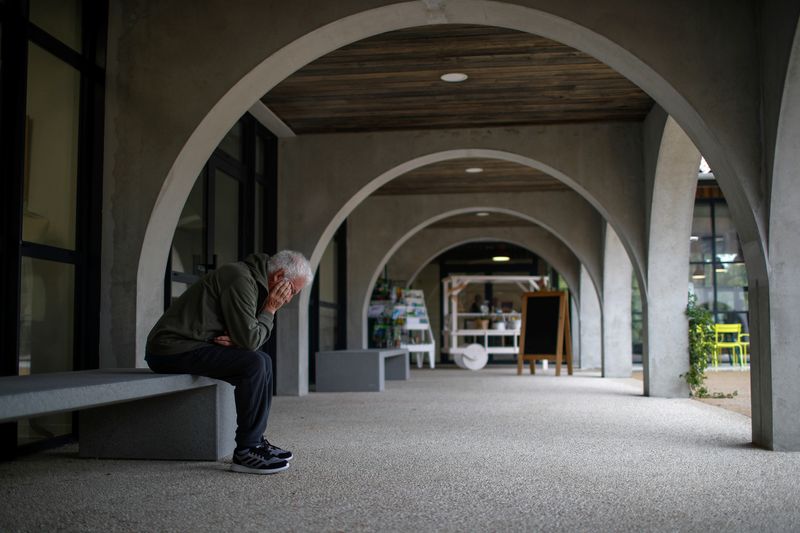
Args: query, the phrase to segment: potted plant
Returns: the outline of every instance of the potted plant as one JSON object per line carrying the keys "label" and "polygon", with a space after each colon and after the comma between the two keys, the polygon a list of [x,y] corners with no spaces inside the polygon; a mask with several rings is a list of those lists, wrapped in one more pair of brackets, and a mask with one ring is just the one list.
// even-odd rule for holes
{"label": "potted plant", "polygon": [[480,307],[481,316],[476,320],[477,329],[487,330],[489,327],[489,309],[487,305],[483,303]]}
{"label": "potted plant", "polygon": [[493,316],[491,320],[492,324],[491,327],[495,330],[505,330],[506,326],[503,315],[499,312]]}

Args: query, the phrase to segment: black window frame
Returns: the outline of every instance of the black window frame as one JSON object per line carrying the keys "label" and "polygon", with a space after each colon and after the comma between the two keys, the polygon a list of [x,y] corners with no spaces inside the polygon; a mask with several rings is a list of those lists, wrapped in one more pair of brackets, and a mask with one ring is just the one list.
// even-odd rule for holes
{"label": "black window frame", "polygon": [[[700,198],[695,199],[695,210],[698,205],[708,205],[711,225],[711,261],[689,261],[690,277],[696,268],[701,267],[711,266],[713,305],[708,309],[712,314],[713,321],[717,323],[724,323],[718,319],[721,315],[744,314],[747,318],[745,327],[749,327],[749,300],[747,309],[737,309],[723,310],[719,309],[718,286],[718,278],[717,265],[746,265],[740,241],[739,244],[739,260],[720,262],[717,250],[717,241],[720,237],[717,232],[717,208],[721,205],[727,206],[727,202],[718,190],[718,186],[714,185],[720,196]],[[745,293],[749,292],[746,284],[742,289]]]}
{"label": "black window frame", "polygon": [[[4,303],[0,327],[0,376],[19,375],[21,267],[23,257],[74,265],[72,370],[99,368],[99,341],[103,151],[105,88],[105,65],[98,65],[98,58],[105,58],[107,36],[108,0],[83,1],[81,8],[81,51],[76,51],[29,20],[29,2],[25,0],[9,0],[0,4],[2,71],[0,78],[0,165],[2,169],[4,193],[1,203],[3,215],[0,221],[0,297]],[[80,75],[77,152],[75,250],[23,241],[22,236],[28,54],[30,45],[35,45],[75,69]],[[63,436],[22,447],[17,446],[17,422],[0,424],[0,457],[8,458],[63,441]],[[77,422],[73,415],[73,435],[77,435]]]}

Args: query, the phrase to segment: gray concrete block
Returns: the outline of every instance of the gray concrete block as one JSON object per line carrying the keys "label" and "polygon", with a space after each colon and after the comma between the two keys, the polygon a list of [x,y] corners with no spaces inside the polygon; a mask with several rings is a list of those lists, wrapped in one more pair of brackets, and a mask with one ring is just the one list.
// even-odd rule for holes
{"label": "gray concrete block", "polygon": [[204,377],[185,374],[157,374],[147,369],[105,369],[76,372],[65,372],[0,378],[0,422],[40,415],[80,410],[80,454],[86,457],[202,460],[216,460],[233,452],[236,421],[233,387],[224,382]]}
{"label": "gray concrete block", "polygon": [[408,351],[404,349],[364,349],[360,350],[343,350],[320,352],[316,353],[316,392],[378,391],[382,392],[384,388],[385,379],[396,380],[407,380],[410,376]]}
{"label": "gray concrete block", "polygon": [[235,446],[234,438],[236,417],[233,393],[233,387],[223,382],[205,387],[141,400],[84,410],[79,413],[80,435],[79,453],[83,457],[141,459],[203,460],[217,460],[231,454]]}

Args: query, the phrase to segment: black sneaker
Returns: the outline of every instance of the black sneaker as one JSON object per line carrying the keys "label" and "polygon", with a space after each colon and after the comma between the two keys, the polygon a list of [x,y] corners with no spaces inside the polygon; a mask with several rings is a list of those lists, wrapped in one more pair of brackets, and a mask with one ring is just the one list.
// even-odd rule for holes
{"label": "black sneaker", "polygon": [[286,461],[291,461],[293,458],[293,454],[291,451],[285,450],[271,444],[262,436],[261,445],[266,447],[273,456]]}
{"label": "black sneaker", "polygon": [[233,457],[231,466],[231,470],[235,472],[258,474],[271,474],[286,470],[289,466],[288,462],[273,455],[263,443],[255,447],[240,451],[235,451]]}

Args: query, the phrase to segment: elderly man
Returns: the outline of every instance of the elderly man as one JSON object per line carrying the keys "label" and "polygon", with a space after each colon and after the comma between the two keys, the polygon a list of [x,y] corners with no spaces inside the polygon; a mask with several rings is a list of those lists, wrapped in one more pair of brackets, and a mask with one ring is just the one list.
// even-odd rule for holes
{"label": "elderly man", "polygon": [[188,373],[223,380],[234,385],[237,416],[236,445],[231,468],[235,472],[270,474],[287,469],[293,453],[270,444],[264,437],[272,398],[272,369],[270,356],[259,349],[271,335],[275,313],[311,282],[313,275],[307,259],[297,252],[284,250],[271,257],[265,254],[252,254],[243,261],[224,265],[201,279],[176,300],[156,324],[148,336],[146,360],[152,370],[161,373]]}

